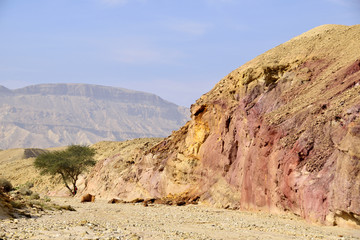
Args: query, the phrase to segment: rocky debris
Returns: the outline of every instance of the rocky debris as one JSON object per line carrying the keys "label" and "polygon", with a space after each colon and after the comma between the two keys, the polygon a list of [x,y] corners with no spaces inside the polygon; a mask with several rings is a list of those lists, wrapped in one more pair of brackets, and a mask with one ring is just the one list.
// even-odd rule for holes
{"label": "rocky debris", "polygon": [[39,155],[44,153],[48,151],[44,149],[32,148],[26,148],[28,149],[24,149],[24,159],[33,158],[35,158],[39,156]]}
{"label": "rocky debris", "polygon": [[120,199],[114,198],[112,199],[111,199],[107,202],[111,204],[120,203],[124,203],[124,201]]}
{"label": "rocky debris", "polygon": [[117,156],[99,162],[87,179],[88,186],[102,186],[96,189],[92,187],[93,192],[107,198],[115,197],[127,201],[137,198],[144,199],[151,198],[162,199],[170,194],[179,195],[186,193],[193,197],[200,197],[199,202],[219,207],[246,210],[263,210],[272,212],[289,211],[311,221],[332,225],[350,225],[355,227],[360,225],[360,160],[359,148],[360,104],[360,25],[351,26],[325,25],[309,31],[259,56],[227,75],[209,92],[203,95],[191,108],[191,120],[180,129],[164,140],[131,160]]}
{"label": "rocky debris", "polygon": [[13,221],[18,222],[18,218],[37,218],[55,211],[76,211],[73,207],[69,205],[59,205],[52,203],[48,197],[43,198],[37,197],[33,194],[29,196],[21,194],[20,192],[15,190],[7,193],[0,191],[0,219],[16,219]]}
{"label": "rocky debris", "polygon": [[141,203],[135,204],[108,204],[102,200],[97,201],[93,204],[82,204],[75,198],[52,198],[52,202],[61,205],[70,204],[76,208],[77,212],[63,211],[51,212],[41,217],[0,220],[0,238],[5,239],[118,239],[126,240],[131,239],[172,239],[176,240],[187,239],[195,240],[246,239],[250,240],[261,239],[270,239],[274,240],[287,239],[307,240],[308,239],[347,240],[360,239],[359,231],[352,229],[346,229],[335,227],[323,227],[311,225],[291,214],[275,215],[258,212],[244,212],[212,208],[200,205],[175,206],[157,205],[145,208]]}
{"label": "rocky debris", "polygon": [[86,194],[81,197],[81,201],[80,201],[81,203],[88,202],[95,202],[95,196],[90,194]]}
{"label": "rocky debris", "polygon": [[126,201],[119,199],[114,198],[108,201],[108,203],[123,203],[121,204],[128,203],[133,203],[131,204],[139,203],[143,203],[143,205],[147,207],[147,206],[155,204],[162,204],[167,205],[182,206],[190,204],[198,204],[200,197],[196,197],[188,196],[187,194],[175,195],[169,194],[168,196],[161,198],[149,198],[145,199],[141,198],[136,198],[132,200],[128,201]]}
{"label": "rocky debris", "polygon": [[11,212],[12,214],[13,208],[11,202],[11,201],[8,195],[4,192],[0,190],[0,219],[6,219],[11,217]]}

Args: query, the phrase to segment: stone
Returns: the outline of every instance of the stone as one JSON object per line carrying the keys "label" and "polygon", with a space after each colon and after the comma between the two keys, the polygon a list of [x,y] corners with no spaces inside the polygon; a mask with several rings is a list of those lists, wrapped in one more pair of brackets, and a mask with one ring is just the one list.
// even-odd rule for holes
{"label": "stone", "polygon": [[86,194],[82,196],[80,201],[81,203],[88,202],[95,202],[95,196],[91,194]]}
{"label": "stone", "polygon": [[[360,39],[360,26],[324,25],[309,31],[259,56],[225,76],[212,90],[205,94],[191,106],[191,120],[178,130],[156,145],[145,151],[139,151],[128,159],[118,156],[99,162],[87,179],[88,186],[85,191],[95,190],[95,186],[109,186],[96,189],[98,195],[105,196],[109,194],[123,200],[154,198],[166,204],[190,203],[192,198],[202,203],[224,208],[248,210],[261,210],[273,212],[290,211],[310,221],[331,225],[349,221],[354,225],[360,225],[360,138],[359,134],[360,124],[360,69],[359,65]],[[104,173],[115,177],[104,179]]]}

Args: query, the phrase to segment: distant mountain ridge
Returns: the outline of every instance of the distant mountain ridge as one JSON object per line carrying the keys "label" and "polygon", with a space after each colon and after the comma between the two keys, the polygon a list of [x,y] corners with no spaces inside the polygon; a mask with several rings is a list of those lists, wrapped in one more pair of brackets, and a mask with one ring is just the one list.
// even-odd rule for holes
{"label": "distant mountain ridge", "polygon": [[12,94],[12,91],[9,89],[5,87],[0,85],[0,94]]}
{"label": "distant mountain ridge", "polygon": [[135,100],[140,102],[143,101],[147,101],[156,102],[164,105],[171,104],[176,105],[162,99],[158,96],[153,94],[131,90],[120,88],[110,87],[98,85],[78,84],[43,84],[39,85],[34,85],[18,89],[11,91],[15,94],[21,94],[32,95],[36,94],[55,95],[59,95],[76,96],[107,100],[114,100],[131,101]]}
{"label": "distant mountain ridge", "polygon": [[89,144],[104,140],[112,140],[117,141],[142,137],[165,137],[185,123],[189,118],[189,109],[169,102],[153,94],[125,89],[104,86],[83,84],[40,84],[13,90],[0,86],[0,140],[0,148],[4,149],[22,147],[39,147],[43,148],[68,145],[72,143]]}

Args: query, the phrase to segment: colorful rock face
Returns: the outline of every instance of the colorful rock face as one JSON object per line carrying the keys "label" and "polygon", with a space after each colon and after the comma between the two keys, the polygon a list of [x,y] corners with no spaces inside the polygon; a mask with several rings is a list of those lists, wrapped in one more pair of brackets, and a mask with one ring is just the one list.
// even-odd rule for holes
{"label": "colorful rock face", "polygon": [[[110,189],[105,191],[123,199],[172,196],[200,197],[200,202],[212,204],[218,207],[275,211],[291,211],[309,220],[329,224],[341,224],[345,222],[356,225],[360,223],[360,49],[360,25],[350,26],[324,25],[303,34],[259,56],[232,72],[220,81],[212,90],[201,97],[191,108],[191,120],[179,130],[154,147],[142,152],[126,170],[119,173],[114,181],[118,183],[116,190]],[[100,184],[95,172],[90,176],[96,180],[88,179],[88,187]],[[98,164],[97,169],[106,168],[106,164],[118,158],[114,157]]]}

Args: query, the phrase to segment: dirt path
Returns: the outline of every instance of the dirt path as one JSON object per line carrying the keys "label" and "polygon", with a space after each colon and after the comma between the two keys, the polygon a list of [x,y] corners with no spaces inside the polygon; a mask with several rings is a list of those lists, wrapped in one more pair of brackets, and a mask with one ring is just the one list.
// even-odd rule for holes
{"label": "dirt path", "polygon": [[174,206],[156,205],[145,207],[141,204],[109,204],[104,201],[99,200],[94,203],[81,204],[78,199],[64,198],[54,198],[53,202],[63,205],[72,205],[77,211],[53,212],[37,218],[25,218],[14,220],[0,220],[0,239],[138,239],[256,239],[360,239],[360,230],[339,228],[340,227],[322,227],[308,224],[302,220],[290,215],[278,216],[262,213],[253,213],[211,208],[202,206],[191,205],[187,206]]}

